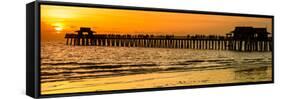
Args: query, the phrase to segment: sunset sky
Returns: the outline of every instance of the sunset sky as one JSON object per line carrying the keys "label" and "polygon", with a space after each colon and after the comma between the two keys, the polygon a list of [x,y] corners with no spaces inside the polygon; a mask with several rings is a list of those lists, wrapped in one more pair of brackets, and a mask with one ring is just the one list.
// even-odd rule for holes
{"label": "sunset sky", "polygon": [[208,34],[224,35],[229,32],[233,30],[235,26],[245,26],[262,27],[267,28],[268,32],[272,33],[272,20],[269,18],[239,17],[235,16],[209,15],[203,14],[189,14],[181,13],[161,12],[149,11],[127,10],[108,9],[102,8],[73,7],[65,6],[41,5],[41,37],[43,40],[47,40],[64,39],[65,33],[72,33],[77,30],[81,27],[90,27],[98,33],[103,34],[107,33],[116,34],[152,34],[156,35],[169,34],[179,35],[196,34],[203,34],[210,35]]}

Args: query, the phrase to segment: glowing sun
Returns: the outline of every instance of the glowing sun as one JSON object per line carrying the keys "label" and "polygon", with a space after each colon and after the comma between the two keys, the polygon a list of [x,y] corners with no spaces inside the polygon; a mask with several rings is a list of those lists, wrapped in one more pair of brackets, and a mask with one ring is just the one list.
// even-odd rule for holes
{"label": "glowing sun", "polygon": [[57,31],[60,31],[64,29],[61,27],[55,27],[56,32]]}
{"label": "glowing sun", "polygon": [[63,29],[64,25],[61,23],[56,23],[52,26],[54,26],[54,31],[55,29],[56,33],[61,33],[61,32],[64,28]]}

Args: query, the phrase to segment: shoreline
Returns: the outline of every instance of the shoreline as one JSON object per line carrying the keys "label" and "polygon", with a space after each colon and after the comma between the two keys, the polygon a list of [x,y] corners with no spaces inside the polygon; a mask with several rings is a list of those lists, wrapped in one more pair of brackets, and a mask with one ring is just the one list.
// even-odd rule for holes
{"label": "shoreline", "polygon": [[42,95],[67,93],[84,92],[110,91],[115,90],[138,89],[149,88],[159,88],[168,87],[185,86],[204,85],[211,84],[234,83],[252,82],[265,81],[271,81],[272,75],[272,68],[270,65],[269,67],[249,68],[237,68],[223,69],[215,70],[193,71],[171,72],[167,72],[151,73],[131,75],[102,78],[87,79],[67,81],[54,82],[44,83],[41,84],[41,91]]}

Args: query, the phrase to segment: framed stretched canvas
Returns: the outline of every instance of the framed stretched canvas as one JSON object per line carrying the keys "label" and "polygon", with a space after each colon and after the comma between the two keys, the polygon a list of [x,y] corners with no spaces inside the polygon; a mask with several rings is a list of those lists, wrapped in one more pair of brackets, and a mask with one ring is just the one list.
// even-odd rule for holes
{"label": "framed stretched canvas", "polygon": [[261,15],[196,11],[168,9],[135,7],[74,3],[42,1],[27,4],[27,95],[38,98],[61,96],[83,95],[126,92],[147,91],[174,89],[206,87],[235,85],[256,84],[273,83],[274,79],[273,59],[274,17],[270,15]]}

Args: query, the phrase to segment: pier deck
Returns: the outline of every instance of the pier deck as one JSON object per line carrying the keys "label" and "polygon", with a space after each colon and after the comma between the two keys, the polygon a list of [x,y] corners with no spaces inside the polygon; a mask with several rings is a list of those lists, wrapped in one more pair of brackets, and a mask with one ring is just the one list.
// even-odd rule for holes
{"label": "pier deck", "polygon": [[65,37],[66,41],[66,45],[83,46],[105,46],[126,47],[139,47],[160,48],[178,48],[199,49],[221,50],[247,51],[272,51],[272,40],[270,37],[266,39],[258,40],[259,39],[254,39],[240,40],[225,36],[204,36],[200,35],[190,36],[183,36],[161,35],[157,36],[153,35],[122,35],[104,34],[86,35],[70,34],[66,34]]}

